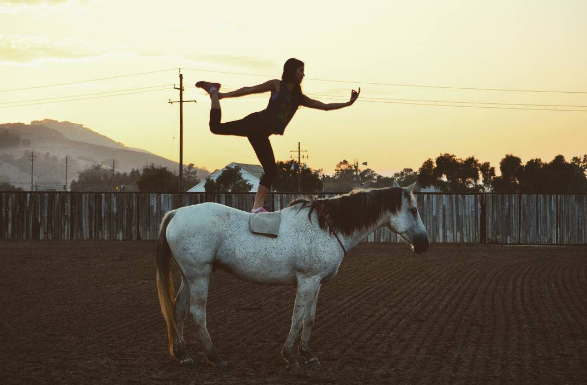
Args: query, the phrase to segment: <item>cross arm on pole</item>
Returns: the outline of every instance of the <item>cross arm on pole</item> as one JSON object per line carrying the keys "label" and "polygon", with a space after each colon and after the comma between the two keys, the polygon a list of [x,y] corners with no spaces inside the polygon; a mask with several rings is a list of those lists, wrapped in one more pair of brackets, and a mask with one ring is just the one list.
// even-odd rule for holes
{"label": "cross arm on pole", "polygon": [[195,100],[189,100],[177,101],[173,101],[169,100],[169,104],[179,103],[183,103],[192,102],[197,103],[197,101]]}

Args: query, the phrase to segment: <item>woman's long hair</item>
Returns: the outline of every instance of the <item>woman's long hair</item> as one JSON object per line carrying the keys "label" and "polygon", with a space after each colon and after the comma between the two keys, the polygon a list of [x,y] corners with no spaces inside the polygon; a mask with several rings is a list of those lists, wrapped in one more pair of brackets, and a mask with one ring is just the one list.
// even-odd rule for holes
{"label": "woman's long hair", "polygon": [[296,71],[299,67],[304,66],[303,62],[299,60],[294,58],[290,58],[285,62],[282,75],[282,81],[285,83],[294,83],[294,88],[293,93],[295,98],[299,100],[303,94],[301,84],[296,81],[295,75]]}

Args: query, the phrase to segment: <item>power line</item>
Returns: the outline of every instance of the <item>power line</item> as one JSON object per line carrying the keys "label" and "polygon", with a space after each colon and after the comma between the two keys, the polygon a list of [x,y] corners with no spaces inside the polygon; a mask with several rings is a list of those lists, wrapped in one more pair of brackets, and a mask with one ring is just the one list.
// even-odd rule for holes
{"label": "power line", "polygon": [[467,87],[447,86],[419,85],[413,84],[391,83],[369,82],[348,81],[328,79],[307,78],[313,80],[326,82],[345,83],[388,86],[421,88],[440,89],[470,90],[475,91],[487,91],[510,92],[533,93],[551,93],[574,94],[587,94],[587,91],[573,91],[551,90],[514,89],[498,88]]}
{"label": "power line", "polygon": [[[488,91],[511,92],[536,93],[551,93],[574,94],[587,94],[587,91],[575,91],[553,90],[520,89],[496,88],[472,87],[445,86],[429,85],[424,85],[400,83],[371,82],[348,80],[329,79],[317,78],[306,78],[309,80],[338,83],[347,83],[366,85],[392,86],[397,87],[411,87],[420,88],[443,89],[468,90],[477,91]],[[201,72],[216,73],[251,76],[270,78],[274,78],[276,75],[268,75],[249,73],[210,70],[206,69],[185,68],[185,70]]]}
{"label": "power line", "polygon": [[44,98],[39,99],[25,100],[9,102],[0,102],[0,104],[16,104],[33,102],[53,100],[61,99],[65,99],[89,96],[97,95],[110,94],[114,94],[122,92],[126,92],[138,90],[152,89],[154,88],[169,87],[173,85],[167,84],[163,85],[144,87],[134,88],[117,90],[100,92],[94,93],[83,94],[64,96],[60,97]]}
{"label": "power line", "polygon": [[[479,106],[469,105],[460,105],[420,103],[392,101],[386,101],[364,100],[357,100],[357,102],[366,103],[373,103],[396,104],[416,105],[425,106],[450,107],[463,108],[470,108],[491,109],[514,110],[544,111],[563,112],[587,112],[587,110],[579,110],[557,109],[526,108],[506,107]],[[335,100],[341,100],[339,99],[329,98]]]}
{"label": "power line", "polygon": [[[579,108],[587,108],[587,105],[562,105],[540,104],[516,103],[483,102],[469,101],[436,100],[427,100],[391,98],[364,97],[366,98],[359,98],[359,100],[380,101],[391,101],[414,102],[443,103],[466,104],[485,104],[494,105],[517,106],[526,106],[549,107]],[[314,96],[333,97],[333,95],[323,94],[307,94]],[[340,96],[335,96],[342,98],[350,99],[351,98]]]}
{"label": "power line", "polygon": [[121,93],[117,94],[100,96],[80,98],[65,100],[53,101],[36,103],[20,104],[21,105],[4,106],[0,107],[0,109],[20,107],[28,106],[32,106],[45,104],[49,104],[65,102],[69,102],[83,100],[111,97],[128,95],[135,94],[146,93],[150,92],[165,91],[166,87],[161,89],[157,89],[141,91]]}
{"label": "power line", "polygon": [[62,83],[53,84],[38,86],[0,90],[0,92],[9,92],[25,90],[34,89],[53,87],[60,86],[85,83],[104,80],[116,79],[121,78],[138,76],[169,71],[176,69],[166,69],[164,70],[159,70],[147,72],[138,73],[108,77],[89,79],[77,81]]}

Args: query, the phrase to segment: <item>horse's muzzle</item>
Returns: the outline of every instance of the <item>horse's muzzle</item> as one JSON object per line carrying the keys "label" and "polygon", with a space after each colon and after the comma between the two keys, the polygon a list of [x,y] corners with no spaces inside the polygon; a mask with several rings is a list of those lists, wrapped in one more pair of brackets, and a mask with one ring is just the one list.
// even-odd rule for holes
{"label": "horse's muzzle", "polygon": [[413,248],[414,252],[417,254],[421,254],[427,251],[429,246],[429,241],[427,236],[425,235],[420,235],[422,236],[418,236],[414,239]]}

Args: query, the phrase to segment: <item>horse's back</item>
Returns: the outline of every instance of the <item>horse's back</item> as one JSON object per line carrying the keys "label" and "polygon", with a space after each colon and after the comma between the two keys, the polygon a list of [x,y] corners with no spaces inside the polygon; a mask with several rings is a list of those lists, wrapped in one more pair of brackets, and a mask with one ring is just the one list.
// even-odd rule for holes
{"label": "horse's back", "polygon": [[297,273],[316,269],[321,270],[336,270],[340,261],[336,256],[333,261],[321,250],[324,243],[317,240],[316,236],[327,236],[321,231],[315,231],[306,214],[290,207],[282,210],[280,230],[277,238],[253,234],[250,229],[249,222],[252,214],[215,203],[204,203],[179,209],[168,227],[167,237],[173,245],[172,249],[178,263],[195,267],[202,264],[212,264],[244,280],[261,283],[278,284],[295,284]]}

